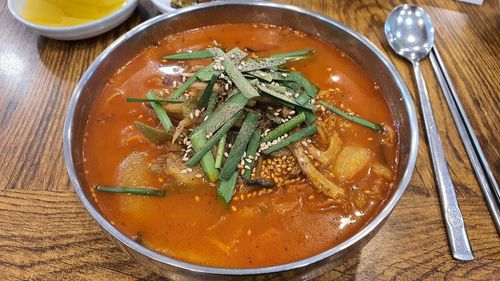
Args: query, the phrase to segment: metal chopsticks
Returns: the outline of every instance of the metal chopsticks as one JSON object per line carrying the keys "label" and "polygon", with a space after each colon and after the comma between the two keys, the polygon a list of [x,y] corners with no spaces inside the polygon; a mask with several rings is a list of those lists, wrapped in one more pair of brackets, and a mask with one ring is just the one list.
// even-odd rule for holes
{"label": "metal chopsticks", "polygon": [[500,189],[486,159],[468,119],[446,69],[435,45],[430,54],[431,63],[436,75],[457,128],[476,175],[484,197],[489,209],[494,223],[500,235]]}

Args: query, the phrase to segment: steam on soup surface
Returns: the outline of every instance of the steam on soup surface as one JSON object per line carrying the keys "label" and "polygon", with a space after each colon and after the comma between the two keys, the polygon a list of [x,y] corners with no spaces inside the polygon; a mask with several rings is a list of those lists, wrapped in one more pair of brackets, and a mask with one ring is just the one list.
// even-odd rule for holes
{"label": "steam on soup surface", "polygon": [[[358,64],[331,45],[311,36],[286,28],[255,24],[224,24],[189,31],[169,36],[143,51],[112,75],[93,106],[86,129],[84,152],[87,187],[101,212],[119,230],[151,249],[171,257],[201,265],[235,268],[247,268],[278,265],[309,257],[340,243],[361,229],[378,211],[392,191],[397,165],[398,140],[394,121],[387,104],[374,81]],[[153,98],[157,102],[151,103],[141,99],[127,102],[127,98]],[[129,193],[118,187],[137,188]],[[181,56],[162,57],[177,53]]]}

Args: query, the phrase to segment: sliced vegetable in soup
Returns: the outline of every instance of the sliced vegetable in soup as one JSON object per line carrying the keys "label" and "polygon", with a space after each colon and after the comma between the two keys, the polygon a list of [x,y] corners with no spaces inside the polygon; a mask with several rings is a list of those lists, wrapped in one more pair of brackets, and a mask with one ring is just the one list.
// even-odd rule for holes
{"label": "sliced vegetable in soup", "polygon": [[354,61],[331,45],[316,38],[287,28],[256,24],[224,24],[175,34],[144,50],[110,77],[91,111],[84,140],[84,162],[88,189],[104,216],[119,230],[149,248],[171,257],[201,265],[235,268],[247,268],[278,265],[309,257],[337,245],[357,232],[375,216],[391,193],[397,168],[398,136],[392,115],[378,87],[367,73]]}

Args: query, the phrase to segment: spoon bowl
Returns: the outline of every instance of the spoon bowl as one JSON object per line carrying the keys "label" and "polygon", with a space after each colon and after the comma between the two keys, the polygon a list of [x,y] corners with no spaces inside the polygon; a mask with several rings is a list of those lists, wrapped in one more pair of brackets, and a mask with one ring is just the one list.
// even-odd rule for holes
{"label": "spoon bowl", "polygon": [[423,9],[417,6],[406,4],[397,7],[391,12],[386,21],[384,28],[385,33],[389,43],[396,53],[404,57],[413,62],[418,61],[426,57],[434,45],[435,31],[430,17]]}

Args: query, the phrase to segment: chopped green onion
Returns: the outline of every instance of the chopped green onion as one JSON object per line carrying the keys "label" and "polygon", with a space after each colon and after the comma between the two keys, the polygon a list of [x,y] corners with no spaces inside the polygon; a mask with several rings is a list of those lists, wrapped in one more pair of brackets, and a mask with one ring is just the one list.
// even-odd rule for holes
{"label": "chopped green onion", "polygon": [[221,168],[223,156],[225,151],[225,147],[227,135],[226,133],[219,141],[216,154],[215,164],[215,168]]}
{"label": "chopped green onion", "polygon": [[238,69],[235,64],[231,60],[230,55],[226,54],[219,50],[218,55],[223,56],[224,58],[221,63],[225,70],[225,71],[231,80],[243,94],[247,98],[249,99],[260,96],[256,89],[250,85],[248,81]]}
{"label": "chopped green onion", "polygon": [[209,82],[205,88],[203,93],[199,99],[198,102],[198,106],[201,107],[205,107],[207,106],[215,84],[217,80],[217,76],[214,74],[213,74]]}
{"label": "chopped green onion", "polygon": [[195,75],[197,78],[203,81],[209,81],[213,75],[218,76],[220,75],[220,72],[213,69],[214,62],[213,62],[208,65],[200,69]]}
{"label": "chopped green onion", "polygon": [[302,56],[310,54],[314,52],[314,49],[303,49],[305,50],[301,50],[284,53],[272,55],[269,57],[274,58],[282,58],[286,59],[294,57]]}
{"label": "chopped green onion", "polygon": [[234,193],[234,191],[238,176],[238,172],[233,172],[229,179],[227,180],[221,180],[220,184],[218,188],[218,192],[219,196],[221,196],[225,202],[225,203],[229,204],[231,200]]}
{"label": "chopped green onion", "polygon": [[263,69],[267,69],[279,66],[284,64],[288,61],[282,58],[268,58],[266,59],[258,59],[260,60],[249,59],[243,64],[240,65],[242,69],[238,68],[241,72],[246,72]]}
{"label": "chopped green onion", "polygon": [[358,124],[380,132],[383,130],[382,127],[376,124],[364,119],[360,117],[350,115],[346,113],[338,108],[323,101],[319,101],[319,103],[335,113],[346,119]]}
{"label": "chopped green onion", "polygon": [[134,121],[135,124],[138,129],[144,137],[145,137],[151,142],[155,144],[161,144],[167,141],[172,140],[172,135],[163,130],[153,127],[150,126],[138,121]]}
{"label": "chopped green onion", "polygon": [[247,169],[245,166],[245,171],[242,177],[246,180],[250,179],[253,168],[255,164],[255,157],[259,147],[259,142],[261,133],[261,129],[260,128],[256,128],[251,137],[249,142],[247,146],[246,155],[247,159],[251,159],[251,162],[245,164],[249,167]]}
{"label": "chopped green onion", "polygon": [[226,160],[219,176],[219,179],[228,180],[236,169],[239,162],[240,162],[249,141],[257,125],[258,119],[258,115],[253,112],[248,112],[243,123],[239,132],[233,144],[230,152]]}
{"label": "chopped green onion", "polygon": [[[171,96],[171,99],[178,99],[193,83],[197,81],[197,76],[196,74],[192,76],[187,80],[179,87],[177,88]],[[202,67],[202,69],[200,71],[204,69]]]}
{"label": "chopped green onion", "polygon": [[165,191],[160,189],[153,188],[131,187],[110,187],[102,186],[98,185],[97,187],[96,185],[96,190],[104,192],[115,193],[125,193],[137,195],[152,196],[163,196],[165,195]]}
{"label": "chopped green onion", "polygon": [[314,134],[317,130],[317,128],[314,124],[297,132],[293,134],[279,142],[263,150],[263,153],[267,155],[285,147],[304,138]]}
{"label": "chopped green onion", "polygon": [[271,82],[273,79],[273,75],[270,73],[259,70],[255,70],[257,71],[252,71],[247,73],[251,75],[251,76],[256,77],[263,80],[267,82]]}
{"label": "chopped green onion", "polygon": [[306,120],[306,114],[302,112],[288,121],[282,124],[273,130],[268,133],[267,135],[262,138],[260,142],[262,143],[266,143],[274,140],[288,132],[297,127],[301,124]]}
{"label": "chopped green onion", "polygon": [[302,108],[297,108],[297,111],[305,114],[306,118],[306,120],[305,120],[308,125],[312,125],[316,120],[318,117],[312,112],[308,110],[306,110]]}
{"label": "chopped green onion", "polygon": [[165,56],[162,57],[162,59],[176,59],[180,60],[187,59],[195,59],[212,58],[213,56],[212,52],[208,50],[196,50],[198,51],[193,51],[189,52],[181,53]]}
{"label": "chopped green onion", "polygon": [[186,100],[178,99],[173,100],[171,99],[154,99],[140,98],[130,97],[125,99],[128,102],[148,102],[167,103],[184,103],[185,101]]}
{"label": "chopped green onion", "polygon": [[206,134],[212,134],[216,131],[233,116],[243,109],[247,105],[248,100],[240,91],[232,96],[223,104],[219,110],[215,112],[194,131],[202,129],[204,130]]}
{"label": "chopped green onion", "polygon": [[186,162],[186,166],[190,167],[194,166],[198,161],[211,150],[214,145],[218,143],[221,138],[227,134],[227,133],[236,122],[242,114],[244,112],[240,111],[234,116],[230,119],[211,137],[207,140],[205,144],[201,149],[197,149],[196,153]]}
{"label": "chopped green onion", "polygon": [[216,106],[217,98],[217,93],[213,92],[212,91],[209,97],[209,100],[206,109],[206,116],[210,117],[214,112],[215,106]]}
{"label": "chopped green onion", "polygon": [[301,107],[314,111],[315,110],[315,106],[311,104],[306,104],[302,105],[298,103],[292,98],[285,95],[277,92],[271,89],[265,85],[260,84],[256,86],[258,87],[258,89],[267,94],[273,97],[283,101],[289,104],[295,105]]}
{"label": "chopped green onion", "polygon": [[[167,132],[171,129],[173,125],[166,112],[160,104],[156,102],[150,102],[151,105],[161,123]],[[147,94],[147,98],[152,100],[157,99],[158,99],[151,90]]]}
{"label": "chopped green onion", "polygon": [[287,88],[284,86],[280,85],[276,83],[274,84],[266,84],[267,87],[277,92],[282,94],[286,94],[287,92]]}
{"label": "chopped green onion", "polygon": [[296,102],[299,104],[304,105],[308,103],[312,98],[308,95],[306,91],[303,91],[303,92],[299,94],[300,95],[296,98]]}
{"label": "chopped green onion", "polygon": [[[210,182],[216,182],[218,175],[218,170],[215,168],[213,155],[210,153],[205,153],[200,160],[200,164],[205,174],[208,178]],[[203,130],[199,130],[190,137],[193,148],[195,152],[200,151],[206,144],[206,134]]]}
{"label": "chopped green onion", "polygon": [[[200,70],[197,74],[197,76],[200,80],[205,81],[209,81],[214,73],[217,77],[218,76],[220,75],[220,71],[216,71],[213,67],[215,63],[213,62],[207,66]],[[227,54],[232,62],[237,65],[243,58],[247,56],[247,54],[242,51],[238,48],[236,47],[229,51]],[[219,48],[211,48],[209,49],[214,55],[222,55],[224,54],[219,52],[223,52],[223,50]]]}

